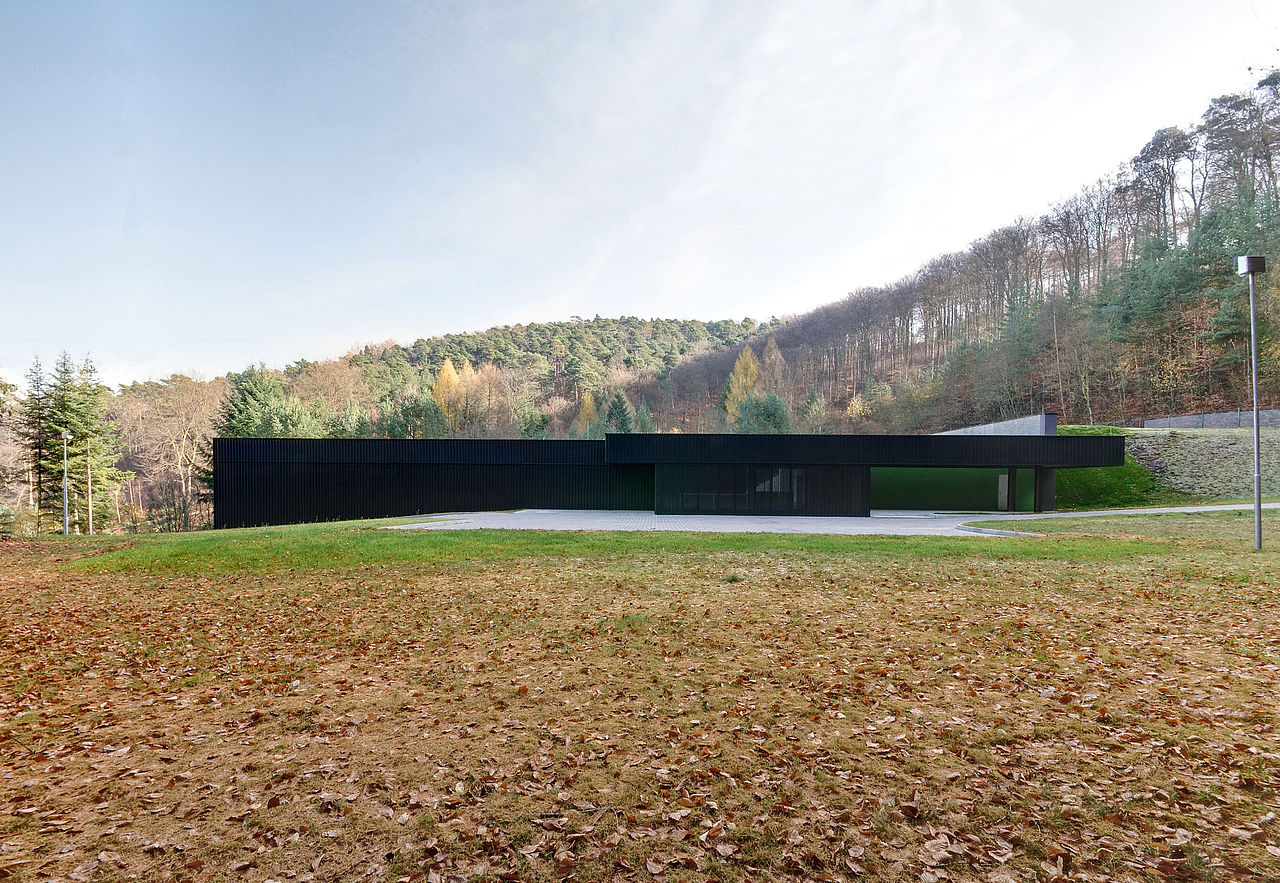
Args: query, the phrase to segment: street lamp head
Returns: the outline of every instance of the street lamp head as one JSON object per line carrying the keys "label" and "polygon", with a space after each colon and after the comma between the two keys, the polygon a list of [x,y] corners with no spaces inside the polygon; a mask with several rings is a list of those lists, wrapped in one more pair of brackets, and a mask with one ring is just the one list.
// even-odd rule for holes
{"label": "street lamp head", "polygon": [[1244,276],[1265,273],[1266,269],[1265,258],[1262,256],[1241,256],[1237,258],[1237,275]]}
{"label": "street lamp head", "polygon": [[65,441],[70,441],[73,436],[69,431],[64,430],[61,434],[61,438]]}

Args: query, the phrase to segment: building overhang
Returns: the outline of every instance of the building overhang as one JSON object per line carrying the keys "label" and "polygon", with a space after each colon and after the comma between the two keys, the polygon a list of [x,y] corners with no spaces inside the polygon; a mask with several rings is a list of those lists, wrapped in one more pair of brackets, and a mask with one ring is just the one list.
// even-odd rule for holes
{"label": "building overhang", "polygon": [[1124,463],[1124,436],[856,435],[610,434],[604,440],[604,462],[608,464],[714,464],[731,463],[789,465],[815,464],[882,467],[1021,468],[1031,467],[1058,468],[1118,466]]}

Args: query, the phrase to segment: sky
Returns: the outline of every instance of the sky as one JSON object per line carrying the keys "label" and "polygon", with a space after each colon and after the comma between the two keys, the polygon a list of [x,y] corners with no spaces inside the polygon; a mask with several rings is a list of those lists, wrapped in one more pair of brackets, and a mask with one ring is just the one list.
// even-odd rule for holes
{"label": "sky", "polygon": [[712,319],[792,315],[909,274],[933,256],[957,250],[1021,216],[1036,217],[1136,154],[1158,128],[1194,125],[1214,96],[1247,90],[1280,60],[1280,5],[1256,0],[1202,0],[782,0],[354,2],[45,2],[14,0],[0,5],[0,377],[17,383],[37,356],[49,366],[61,351],[91,359],[110,385],[182,374],[210,378],[253,365],[331,358],[368,343],[598,315]]}

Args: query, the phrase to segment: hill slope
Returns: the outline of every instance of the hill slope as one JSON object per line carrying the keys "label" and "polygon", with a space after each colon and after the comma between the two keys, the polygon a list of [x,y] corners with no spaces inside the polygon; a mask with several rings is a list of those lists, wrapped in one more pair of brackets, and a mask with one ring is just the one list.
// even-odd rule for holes
{"label": "hill slope", "polygon": [[[1089,185],[1036,218],[1019,218],[955,253],[940,255],[892,284],[866,289],[770,329],[788,368],[780,397],[809,428],[854,431],[932,431],[1048,410],[1073,423],[1136,423],[1143,417],[1229,409],[1248,399],[1248,285],[1233,272],[1237,254],[1280,254],[1280,171],[1268,145],[1280,144],[1280,72],[1272,72],[1248,92],[1215,98],[1195,127],[1160,129],[1116,175]],[[702,412],[715,406],[737,353],[710,353],[677,367],[666,382],[646,389],[662,404],[661,422],[694,429],[715,422]],[[1280,399],[1280,343],[1269,332],[1280,319],[1280,273],[1261,276],[1258,299],[1262,337],[1261,395],[1269,403]],[[751,343],[759,356],[767,337],[760,334]]]}
{"label": "hill slope", "polygon": [[[1061,510],[1136,507],[1252,499],[1252,433],[1249,429],[1209,430],[1123,429],[1105,426],[1063,426],[1061,434],[1122,434],[1126,436],[1126,464],[1117,468],[1059,470],[1057,478],[1057,507]],[[1264,497],[1280,496],[1280,430],[1262,430],[1262,481]]]}
{"label": "hill slope", "polygon": [[[1217,498],[1253,498],[1253,442],[1251,429],[1193,429],[1159,430],[1126,430],[1128,452],[1162,485],[1189,495]],[[1263,428],[1261,450],[1263,496],[1280,496],[1280,430]]]}

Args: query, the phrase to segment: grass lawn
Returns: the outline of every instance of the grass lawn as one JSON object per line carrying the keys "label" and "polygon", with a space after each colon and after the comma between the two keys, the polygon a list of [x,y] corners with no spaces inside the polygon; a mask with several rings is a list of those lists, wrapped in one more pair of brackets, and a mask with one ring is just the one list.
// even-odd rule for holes
{"label": "grass lawn", "polygon": [[[1280,554],[1253,554],[1250,518],[1216,515],[1042,521],[1046,539],[821,537],[753,535],[377,531],[366,525],[313,526],[152,537],[0,542],[0,879],[145,880],[824,880],[1277,879],[1280,875]],[[1269,512],[1269,543],[1280,522]]]}
{"label": "grass lawn", "polygon": [[[1208,497],[1177,490],[1157,481],[1149,471],[1126,450],[1124,465],[1117,467],[1094,467],[1056,470],[1055,506],[1063,511],[1153,506],[1174,506],[1216,501]],[[1132,432],[1109,426],[1064,426],[1059,429],[1061,435],[1126,435],[1126,448],[1132,445]]]}
{"label": "grass lawn", "polygon": [[[1058,428],[1061,435],[1124,435],[1126,439],[1125,463],[1121,466],[1057,470],[1056,505],[1059,510],[1077,510],[1179,505],[1253,499],[1252,429],[1157,430],[1069,425]],[[1264,498],[1273,499],[1280,488],[1280,430],[1263,429],[1261,465]]]}

